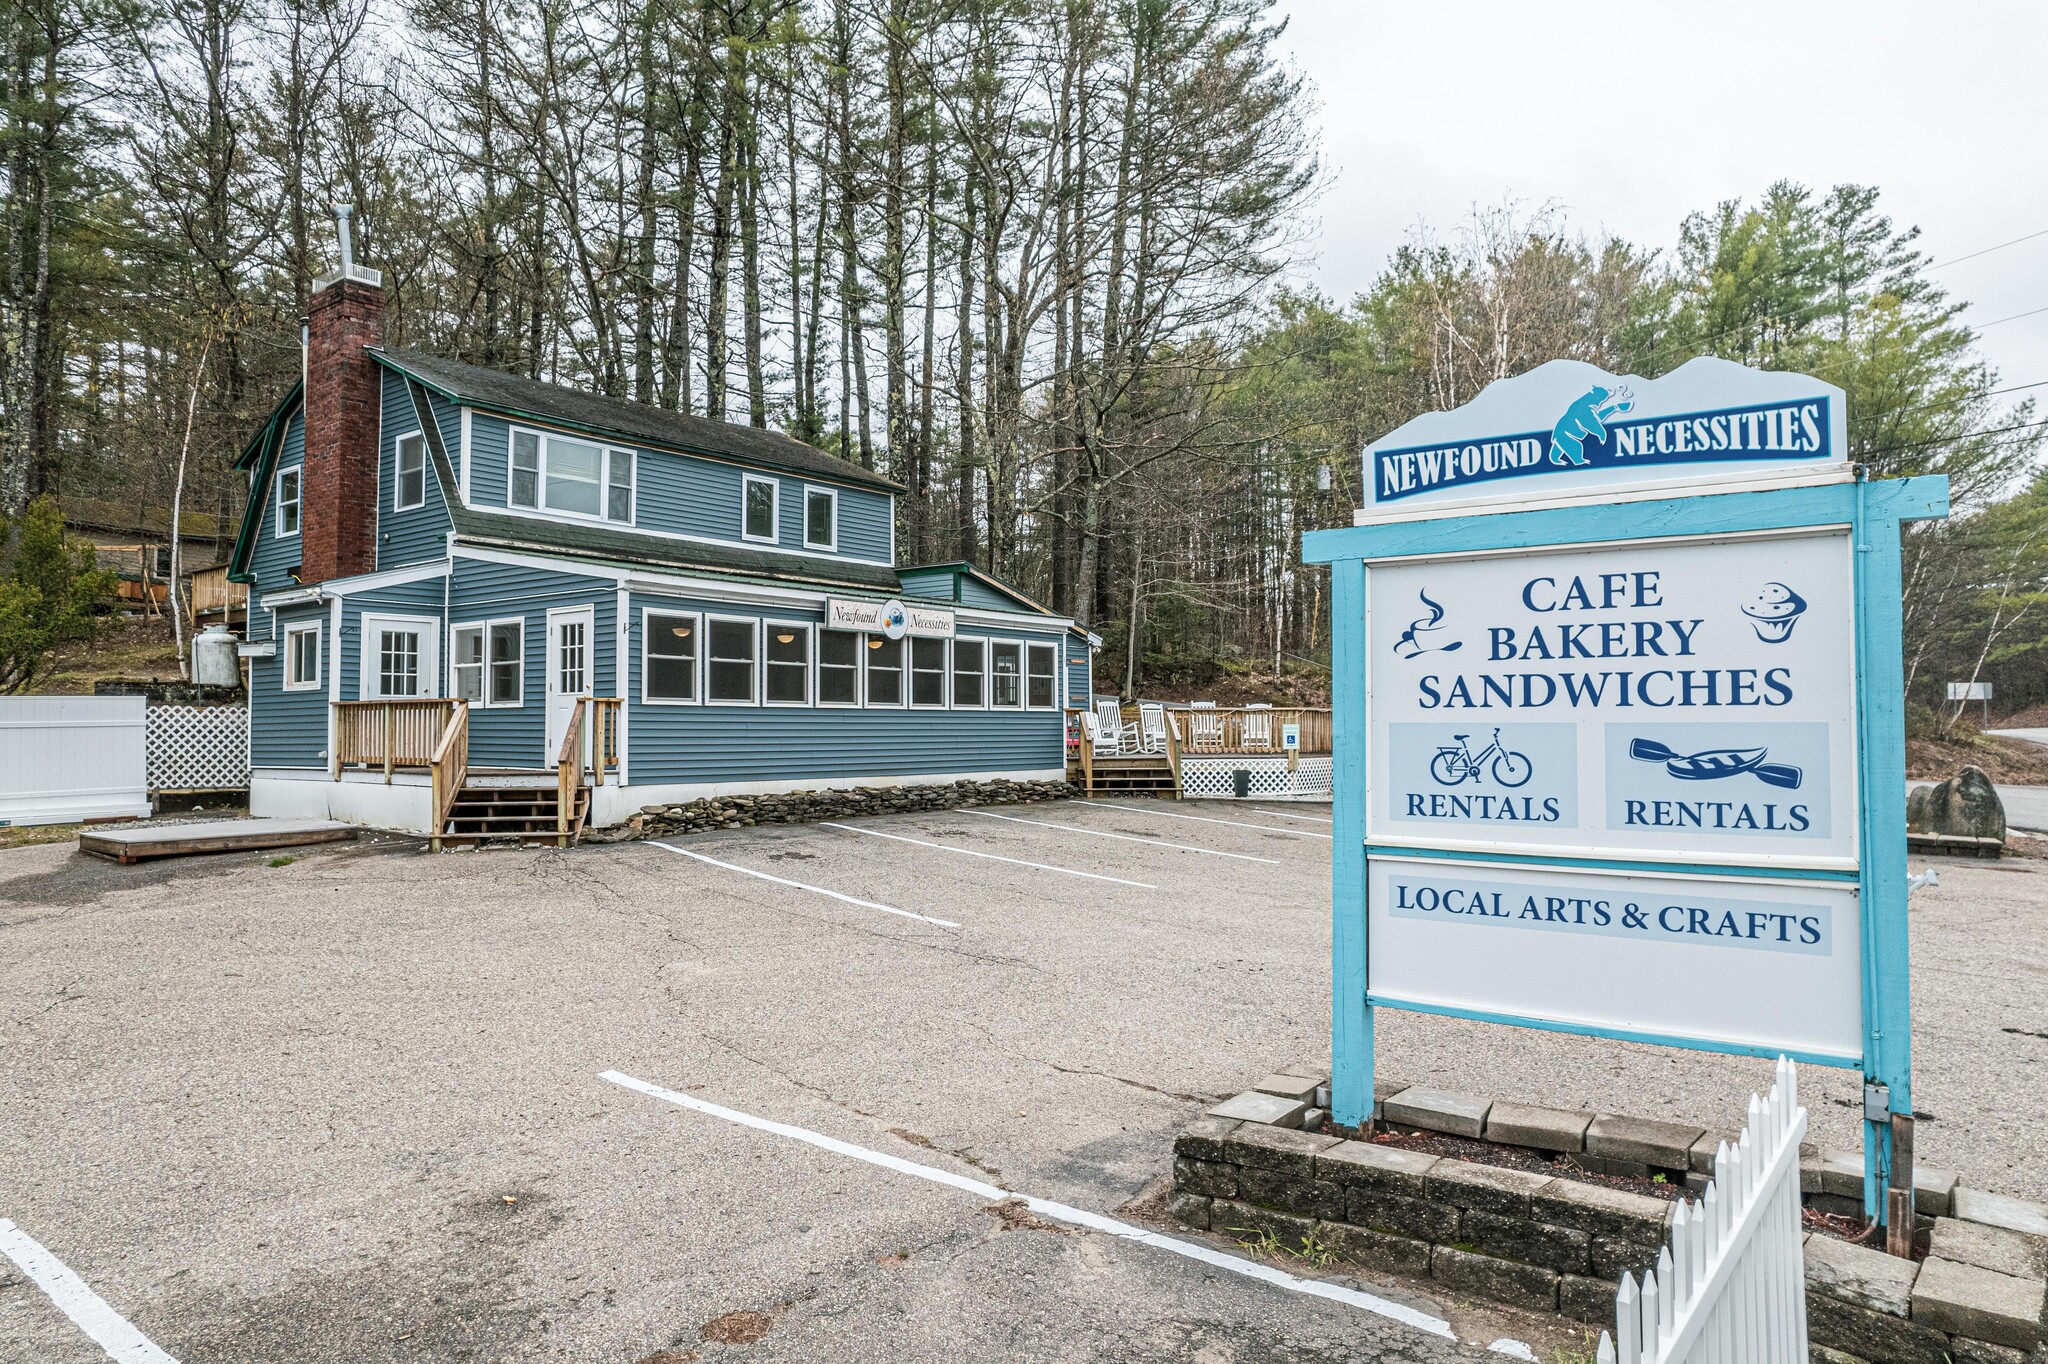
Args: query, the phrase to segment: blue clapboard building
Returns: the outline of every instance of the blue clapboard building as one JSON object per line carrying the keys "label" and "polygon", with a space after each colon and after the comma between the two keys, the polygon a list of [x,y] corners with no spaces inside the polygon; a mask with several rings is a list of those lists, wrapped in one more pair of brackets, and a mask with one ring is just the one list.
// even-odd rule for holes
{"label": "blue clapboard building", "polygon": [[346,260],[312,298],[304,380],[287,394],[241,457],[251,497],[230,571],[250,588],[252,810],[259,814],[323,816],[418,832],[512,833],[554,821],[613,824],[644,806],[710,795],[992,778],[1055,779],[1064,773],[1065,706],[1089,703],[1090,636],[969,563],[900,567],[894,560],[898,484],[778,433],[685,415],[381,345],[381,277]]}

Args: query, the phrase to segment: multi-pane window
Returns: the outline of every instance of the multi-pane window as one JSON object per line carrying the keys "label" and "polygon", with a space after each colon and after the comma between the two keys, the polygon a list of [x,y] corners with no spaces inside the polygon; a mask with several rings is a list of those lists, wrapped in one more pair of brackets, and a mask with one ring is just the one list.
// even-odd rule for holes
{"label": "multi-pane window", "polygon": [[277,534],[281,536],[298,535],[301,523],[303,470],[299,465],[279,472],[278,479]]}
{"label": "multi-pane window", "polygon": [[425,498],[426,449],[423,435],[416,433],[398,438],[396,445],[394,510],[402,510],[423,506]]}
{"label": "multi-pane window", "polygon": [[946,706],[946,640],[937,638],[916,637],[910,641],[911,665],[911,702],[912,706],[941,707]]}
{"label": "multi-pane window", "polygon": [[836,547],[836,516],[837,494],[829,489],[811,487],[805,489],[805,546],[810,549],[831,550]]}
{"label": "multi-pane window", "polygon": [[415,629],[384,628],[378,631],[378,677],[379,695],[383,697],[412,697],[420,694],[420,632]]}
{"label": "multi-pane window", "polygon": [[523,651],[524,623],[522,619],[490,623],[488,630],[488,701],[490,705],[520,705],[523,697]]}
{"label": "multi-pane window", "polygon": [[651,701],[693,702],[697,699],[698,648],[701,635],[696,616],[649,612],[645,619],[645,647],[644,696]]}
{"label": "multi-pane window", "polygon": [[1032,643],[1027,648],[1026,700],[1029,708],[1052,708],[1056,701],[1056,671],[1058,650],[1052,645]]}
{"label": "multi-pane window", "polygon": [[484,698],[485,662],[485,627],[481,625],[457,627],[452,634],[451,678],[453,696],[481,704]]}
{"label": "multi-pane window", "polygon": [[551,435],[546,439],[544,491],[548,509],[595,517],[601,513],[600,485],[604,451],[598,446]]}
{"label": "multi-pane window", "polygon": [[777,509],[779,485],[775,479],[748,475],[743,477],[743,537],[750,540],[773,541],[777,538]]}
{"label": "multi-pane window", "polygon": [[818,637],[818,700],[820,705],[858,705],[860,700],[859,685],[860,655],[863,651],[861,636],[853,632],[821,630]]}
{"label": "multi-pane window", "polygon": [[285,638],[285,673],[283,685],[285,690],[317,690],[320,685],[320,647],[321,631],[318,625],[287,627]]}
{"label": "multi-pane window", "polygon": [[752,703],[755,699],[756,633],[754,621],[722,620],[708,621],[709,667],[707,700],[716,703]]}
{"label": "multi-pane window", "polygon": [[539,504],[540,438],[537,433],[515,430],[511,436],[511,449],[509,503],[516,507],[537,508]]}
{"label": "multi-pane window", "polygon": [[611,449],[608,454],[609,464],[606,517],[611,520],[630,523],[632,519],[635,457],[631,450]]}
{"label": "multi-pane window", "polygon": [[1021,680],[1022,648],[1015,642],[991,642],[990,704],[995,707],[1016,708],[1022,704]]}
{"label": "multi-pane window", "polygon": [[867,704],[871,706],[899,706],[903,704],[904,645],[902,640],[891,640],[881,635],[869,635],[867,639]]}
{"label": "multi-pane window", "polygon": [[765,622],[764,627],[766,638],[765,701],[776,704],[807,704],[809,700],[809,629],[808,625]]}
{"label": "multi-pane window", "polygon": [[957,708],[980,708],[985,704],[984,695],[986,663],[986,642],[979,639],[956,638],[953,643],[953,705]]}
{"label": "multi-pane window", "polygon": [[523,621],[517,619],[459,626],[452,633],[451,683],[456,696],[487,706],[517,706],[522,702]]}
{"label": "multi-pane window", "polygon": [[509,502],[512,507],[533,508],[622,522],[632,521],[636,459],[632,450],[610,448],[564,436],[515,429],[511,432]]}
{"label": "multi-pane window", "polygon": [[587,692],[588,628],[584,619],[560,620],[554,624],[556,647],[556,693],[563,696],[583,695]]}

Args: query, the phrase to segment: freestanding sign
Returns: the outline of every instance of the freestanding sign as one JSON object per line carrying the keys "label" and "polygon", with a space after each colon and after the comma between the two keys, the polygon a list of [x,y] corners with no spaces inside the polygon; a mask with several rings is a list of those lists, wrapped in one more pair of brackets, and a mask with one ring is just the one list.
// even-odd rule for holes
{"label": "freestanding sign", "polygon": [[[1906,952],[1899,524],[1947,514],[1943,478],[1868,483],[1847,462],[1842,391],[1815,379],[1700,358],[1655,381],[1561,360],[1489,387],[1466,407],[1415,419],[1365,451],[1368,500],[1351,529],[1305,536],[1304,559],[1332,564],[1335,767],[1333,1104],[1339,1122],[1370,1116],[1374,1006],[1858,1068],[1896,1115],[1911,1115]],[[1883,1218],[1892,1124],[1873,1120],[1866,1131],[1866,1207]]]}

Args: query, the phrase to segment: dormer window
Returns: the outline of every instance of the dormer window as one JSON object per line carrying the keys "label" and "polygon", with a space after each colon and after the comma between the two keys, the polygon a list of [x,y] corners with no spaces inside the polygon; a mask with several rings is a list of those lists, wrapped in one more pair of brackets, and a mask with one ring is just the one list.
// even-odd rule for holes
{"label": "dormer window", "polygon": [[773,542],[777,540],[779,484],[774,478],[745,475],[743,479],[743,538],[747,540]]}
{"label": "dormer window", "polygon": [[511,434],[508,505],[518,507],[631,524],[633,516],[635,465],[634,453],[556,434],[514,429]]}

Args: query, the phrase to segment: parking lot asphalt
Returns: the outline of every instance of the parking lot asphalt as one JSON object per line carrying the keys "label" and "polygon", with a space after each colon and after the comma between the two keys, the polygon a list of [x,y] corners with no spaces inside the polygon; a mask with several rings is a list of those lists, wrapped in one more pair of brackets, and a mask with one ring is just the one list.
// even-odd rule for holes
{"label": "parking lot asphalt", "polygon": [[[986,1197],[988,1185],[1152,1228],[1173,1131],[1202,1108],[1284,1063],[1328,1055],[1328,809],[1072,803],[725,832],[659,844],[428,856],[405,844],[313,852],[278,866],[246,854],[121,869],[50,846],[0,854],[0,1214],[17,1224],[173,1359],[282,1361],[819,1359],[1426,1360],[1472,1356],[1499,1333],[1541,1341],[1542,1322],[1478,1314],[1414,1285],[1344,1282],[1454,1323],[1463,1346],[1351,1303],[1312,1296]],[[2048,1071],[2048,947],[2039,864],[1954,865],[1914,902],[1922,1156],[2007,1193],[2043,1197],[2038,1097]],[[1766,1063],[1383,1013],[1380,1066],[1400,1078],[1542,1102],[1733,1124]],[[30,1278],[0,1260],[0,1360],[108,1359]],[[1819,1139],[1853,1145],[1854,1075],[1807,1071]],[[908,1161],[955,1185],[872,1161]]]}

